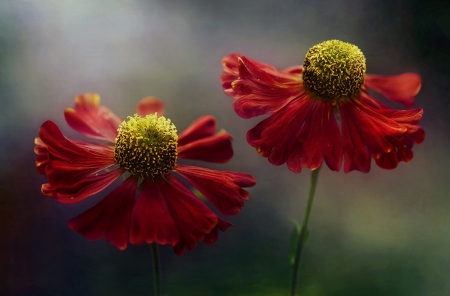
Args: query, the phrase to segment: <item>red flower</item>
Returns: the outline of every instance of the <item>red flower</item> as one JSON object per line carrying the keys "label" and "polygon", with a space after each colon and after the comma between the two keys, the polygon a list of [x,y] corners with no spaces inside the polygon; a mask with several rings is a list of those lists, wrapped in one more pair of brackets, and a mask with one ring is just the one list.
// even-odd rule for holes
{"label": "red flower", "polygon": [[[339,171],[344,157],[344,172],[355,170],[366,172],[370,170],[371,157],[381,168],[394,169],[400,161],[409,162],[413,156],[412,148],[415,143],[421,143],[424,139],[424,130],[417,125],[421,120],[423,112],[421,108],[409,110],[395,110],[369,96],[368,89],[375,90],[394,102],[400,103],[410,109],[414,103],[414,97],[420,89],[421,81],[419,76],[412,73],[390,76],[365,75],[365,57],[356,46],[332,39],[312,47],[306,56],[303,66],[296,66],[279,71],[269,64],[265,64],[235,53],[225,56],[222,61],[224,70],[221,75],[221,81],[225,94],[235,99],[233,103],[234,110],[240,117],[249,118],[265,114],[272,114],[247,132],[247,142],[274,165],[286,164],[291,171],[299,173],[303,166],[315,171],[325,161],[331,170]],[[340,118],[340,126],[336,118]]]}
{"label": "red flower", "polygon": [[[75,130],[89,137],[105,141],[109,144],[96,144],[67,139],[53,121],[47,121],[39,128],[39,137],[35,139],[36,169],[48,178],[48,183],[42,185],[42,193],[64,204],[76,203],[103,190],[125,172],[127,179],[96,205],[68,222],[70,228],[92,241],[103,237],[123,251],[129,242],[137,245],[154,242],[172,245],[179,256],[188,249],[193,250],[198,242],[203,241],[209,245],[216,241],[219,231],[225,231],[233,224],[219,217],[186,187],[174,174],[175,173],[186,179],[196,188],[224,215],[235,215],[241,210],[244,201],[248,199],[248,192],[241,188],[255,186],[255,179],[249,174],[234,172],[223,172],[192,166],[176,164],[177,159],[192,159],[225,164],[232,156],[231,135],[223,130],[216,133],[216,122],[213,116],[203,116],[193,123],[178,136],[174,125],[162,115],[164,104],[156,98],[145,98],[138,105],[136,115],[123,122],[107,108],[100,105],[100,97],[96,94],[84,94],[75,98],[75,108],[65,109],[66,122]],[[137,201],[136,196],[138,186],[142,185]]]}

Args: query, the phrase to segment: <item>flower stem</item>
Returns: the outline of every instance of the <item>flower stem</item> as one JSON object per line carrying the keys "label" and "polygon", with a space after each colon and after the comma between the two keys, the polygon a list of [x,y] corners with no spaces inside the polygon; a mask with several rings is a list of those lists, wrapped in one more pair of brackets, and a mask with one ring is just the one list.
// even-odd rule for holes
{"label": "flower stem", "polygon": [[291,284],[291,296],[296,296],[297,294],[298,285],[299,269],[302,250],[306,241],[308,229],[307,227],[312,206],[317,183],[318,176],[320,168],[311,171],[311,179],[309,195],[304,217],[300,232],[298,236],[298,240],[294,258],[293,269]]}
{"label": "flower stem", "polygon": [[154,276],[154,294],[155,296],[159,296],[161,295],[160,290],[160,285],[161,277],[159,259],[158,249],[157,244],[154,242],[150,244],[152,253]]}

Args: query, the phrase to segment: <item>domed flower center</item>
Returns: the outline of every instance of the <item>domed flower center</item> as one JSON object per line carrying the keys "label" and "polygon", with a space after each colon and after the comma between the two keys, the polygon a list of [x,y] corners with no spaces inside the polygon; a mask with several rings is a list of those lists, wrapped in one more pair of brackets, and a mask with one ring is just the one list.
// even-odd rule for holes
{"label": "domed flower center", "polygon": [[116,163],[128,171],[133,175],[144,178],[150,177],[154,179],[159,176],[164,176],[175,167],[177,156],[177,145],[178,137],[176,127],[172,124],[170,120],[163,117],[157,117],[157,114],[149,115],[145,117],[139,117],[136,113],[133,117],[129,116],[127,121],[122,122],[119,127],[114,150]]}
{"label": "domed flower center", "polygon": [[343,98],[352,98],[358,95],[364,82],[364,75],[366,70],[365,57],[361,51],[357,46],[337,40],[329,40],[316,45],[309,49],[306,55],[303,66],[303,81],[305,87],[319,98],[327,100],[335,100]]}

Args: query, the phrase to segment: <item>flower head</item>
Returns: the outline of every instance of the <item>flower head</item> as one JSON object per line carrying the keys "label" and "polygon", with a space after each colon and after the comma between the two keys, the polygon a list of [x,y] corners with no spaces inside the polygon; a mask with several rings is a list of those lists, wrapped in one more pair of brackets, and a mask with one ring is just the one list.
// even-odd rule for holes
{"label": "flower head", "polygon": [[366,69],[365,58],[360,49],[354,45],[336,40],[329,40],[316,45],[309,49],[306,55],[303,66],[294,66],[280,71],[269,64],[265,64],[236,53],[225,56],[222,62],[224,70],[221,75],[221,81],[225,93],[234,99],[233,108],[240,117],[249,118],[265,114],[272,114],[247,132],[247,142],[274,165],[286,164],[290,170],[299,173],[302,167],[314,170],[320,167],[324,161],[331,170],[338,171],[344,160],[344,172],[355,170],[366,172],[370,171],[371,157],[381,168],[392,169],[401,161],[409,162],[413,157],[412,147],[416,143],[421,143],[424,139],[424,130],[418,125],[424,111],[420,108],[408,110],[396,110],[376,100],[367,91],[371,89],[380,93],[390,100],[410,108],[414,105],[414,96],[420,91],[421,79],[417,74],[406,73],[395,76],[381,76],[365,74]]}
{"label": "flower head", "polygon": [[39,137],[35,139],[36,169],[48,178],[48,183],[42,184],[41,192],[64,204],[76,203],[103,190],[124,173],[127,179],[96,205],[68,222],[70,228],[91,240],[104,238],[122,250],[127,247],[128,242],[139,245],[153,242],[172,245],[178,255],[195,248],[197,242],[204,241],[208,246],[217,240],[219,231],[225,231],[233,224],[219,217],[186,187],[175,175],[180,176],[190,183],[224,215],[236,215],[250,195],[242,188],[255,186],[255,180],[251,175],[237,172],[217,171],[199,167],[177,164],[178,159],[190,159],[225,164],[232,156],[231,135],[223,130],[216,133],[216,120],[211,116],[204,116],[192,123],[186,130],[179,134],[171,121],[162,116],[164,104],[156,98],[150,97],[144,99],[138,104],[137,113],[124,122],[101,104],[98,94],[85,94],[75,97],[75,107],[64,110],[66,121],[75,130],[89,137],[105,141],[106,145],[67,139],[53,121],[47,121],[39,128]]}
{"label": "flower head", "polygon": [[365,57],[359,48],[354,45],[336,40],[329,40],[314,46],[307,52],[304,62],[302,74],[304,87],[319,98],[327,100],[333,100],[341,98],[353,98],[358,95],[364,82],[364,75],[366,70]]}
{"label": "flower head", "polygon": [[162,116],[159,118],[156,113],[141,117],[136,114],[132,117],[128,117],[129,121],[124,121],[120,124],[114,148],[115,156],[115,160],[118,165],[124,168],[132,174],[144,178],[152,178],[163,177],[175,168],[177,157],[177,143],[178,139],[177,130],[170,120]]}

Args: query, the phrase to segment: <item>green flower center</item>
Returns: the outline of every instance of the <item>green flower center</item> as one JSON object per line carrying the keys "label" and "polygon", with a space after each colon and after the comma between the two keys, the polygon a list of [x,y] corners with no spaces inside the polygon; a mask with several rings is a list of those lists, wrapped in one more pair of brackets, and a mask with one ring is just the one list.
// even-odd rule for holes
{"label": "green flower center", "polygon": [[128,171],[133,175],[144,178],[150,177],[153,178],[166,175],[175,167],[177,158],[177,145],[178,137],[176,127],[172,124],[170,120],[162,116],[158,118],[156,113],[145,117],[139,117],[136,113],[133,117],[129,116],[127,121],[122,122],[119,127],[114,150],[116,163]]}
{"label": "green flower center", "polygon": [[353,98],[358,95],[364,82],[364,75],[366,70],[365,57],[359,48],[355,45],[337,40],[329,40],[316,45],[310,48],[306,55],[303,66],[303,81],[306,89],[315,94],[318,98],[328,100],[338,100],[344,98]]}

